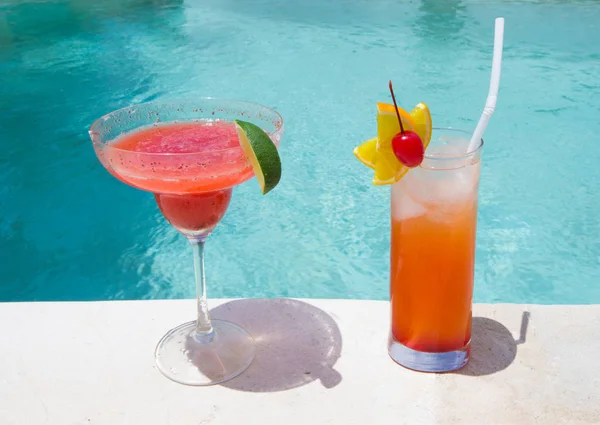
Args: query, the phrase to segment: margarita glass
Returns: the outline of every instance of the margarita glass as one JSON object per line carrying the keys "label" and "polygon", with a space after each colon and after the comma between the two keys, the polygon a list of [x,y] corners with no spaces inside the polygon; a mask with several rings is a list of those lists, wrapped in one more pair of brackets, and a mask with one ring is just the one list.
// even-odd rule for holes
{"label": "margarita glass", "polygon": [[114,177],[131,186],[153,193],[160,211],[173,226],[189,240],[193,253],[198,315],[197,320],[183,324],[168,332],[159,342],[155,351],[156,364],[163,374],[174,381],[190,385],[208,385],[224,382],[242,373],[252,362],[255,351],[254,339],[244,330],[235,324],[219,320],[211,320],[207,305],[203,252],[206,239],[225,214],[231,198],[233,187],[255,176],[252,166],[239,143],[234,120],[243,120],[259,126],[278,147],[283,131],[283,119],[277,112],[264,106],[244,101],[209,98],[191,100],[157,101],[123,108],[100,118],[92,125],[89,132],[96,154],[103,165]]}

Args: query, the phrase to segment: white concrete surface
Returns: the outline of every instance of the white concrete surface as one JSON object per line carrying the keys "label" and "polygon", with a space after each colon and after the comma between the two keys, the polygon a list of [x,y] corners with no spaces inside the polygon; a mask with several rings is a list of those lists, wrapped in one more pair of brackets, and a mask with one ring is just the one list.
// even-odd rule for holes
{"label": "white concrete surface", "polygon": [[0,425],[132,425],[271,424],[282,425],[309,424],[600,424],[600,306],[475,305],[473,356],[469,367],[458,373],[440,375],[415,373],[397,365],[387,356],[388,303],[371,301],[311,300],[230,300],[213,309],[213,316],[231,319],[246,327],[260,343],[256,361],[246,373],[225,385],[210,387],[186,387],[167,380],[154,368],[153,346],[168,329],[193,318],[194,300],[125,302],[0,304]]}

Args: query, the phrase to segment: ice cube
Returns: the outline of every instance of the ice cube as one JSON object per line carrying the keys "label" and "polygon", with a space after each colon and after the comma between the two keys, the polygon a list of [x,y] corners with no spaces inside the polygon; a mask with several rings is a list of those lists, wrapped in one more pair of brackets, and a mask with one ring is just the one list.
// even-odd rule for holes
{"label": "ice cube", "polygon": [[391,187],[392,217],[397,220],[403,220],[423,215],[426,211],[426,207],[418,202],[410,196],[408,195],[407,191],[408,185],[415,184],[410,177],[410,172],[398,182]]}
{"label": "ice cube", "polygon": [[479,170],[479,163],[475,163],[461,168],[448,170],[434,169],[424,169],[420,168],[413,171],[413,179],[412,184],[406,184],[406,190],[407,194],[415,202],[429,209],[439,210],[443,212],[448,212],[451,210],[461,210],[470,204],[474,200],[478,182]]}

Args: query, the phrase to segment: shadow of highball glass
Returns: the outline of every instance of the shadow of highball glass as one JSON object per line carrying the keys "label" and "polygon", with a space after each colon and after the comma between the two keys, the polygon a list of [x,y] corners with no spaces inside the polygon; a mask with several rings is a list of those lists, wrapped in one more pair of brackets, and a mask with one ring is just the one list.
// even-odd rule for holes
{"label": "shadow of highball glass", "polygon": [[514,361],[516,357],[518,345],[526,343],[527,332],[531,315],[529,311],[524,311],[522,315],[519,339],[515,340],[512,334],[504,325],[497,321],[489,318],[479,317],[474,317],[472,323],[471,357],[468,364],[462,369],[458,371],[459,374],[471,376],[480,376],[489,375],[503,370],[509,367]]}

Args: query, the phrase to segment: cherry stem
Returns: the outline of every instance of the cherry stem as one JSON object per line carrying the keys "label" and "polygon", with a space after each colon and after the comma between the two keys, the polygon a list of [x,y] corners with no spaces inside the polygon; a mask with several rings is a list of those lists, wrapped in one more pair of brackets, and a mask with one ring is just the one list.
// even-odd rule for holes
{"label": "cherry stem", "polygon": [[392,86],[392,82],[390,79],[389,83],[389,87],[393,102],[396,113],[400,127],[401,131],[401,134],[404,134],[404,130],[400,115],[398,109],[395,97]]}

